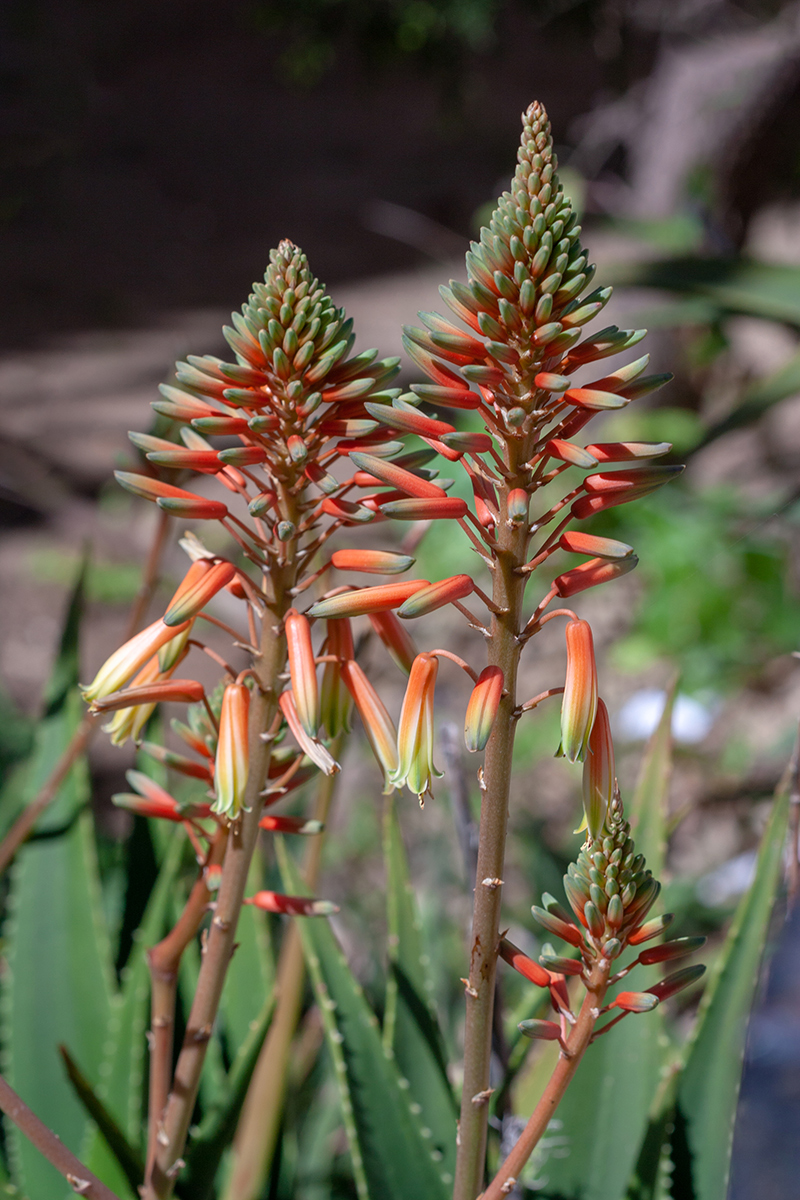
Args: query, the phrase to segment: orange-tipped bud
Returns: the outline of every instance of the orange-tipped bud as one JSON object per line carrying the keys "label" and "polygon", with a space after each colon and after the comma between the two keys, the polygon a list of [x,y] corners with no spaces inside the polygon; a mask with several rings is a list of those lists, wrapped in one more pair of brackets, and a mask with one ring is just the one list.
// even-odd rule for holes
{"label": "orange-tipped bud", "polygon": [[654,443],[640,442],[621,442],[613,443],[594,444],[586,447],[586,452],[592,455],[597,462],[616,462],[636,460],[644,458],[658,457],[668,453],[672,448],[672,444],[667,442]]}
{"label": "orange-tipped bud", "polygon": [[583,943],[581,932],[571,921],[565,920],[537,906],[532,906],[532,914],[539,925],[547,931],[579,948]]}
{"label": "orange-tipped bud", "polygon": [[503,960],[524,977],[540,987],[549,987],[551,982],[550,972],[524,954],[519,948],[507,939],[503,938],[500,943],[499,953]]}
{"label": "orange-tipped bud", "polygon": [[244,803],[249,767],[249,752],[248,723],[250,700],[249,689],[243,684],[236,683],[227,685],[223,694],[214,774],[216,798],[212,809],[232,821],[237,819]]}
{"label": "orange-tipped bud", "polygon": [[410,671],[412,664],[418,653],[418,650],[408,631],[392,611],[369,613],[369,619],[372,626],[396,663],[407,675]]}
{"label": "orange-tipped bud", "polygon": [[611,1008],[616,1007],[626,1012],[643,1013],[651,1011],[659,1005],[659,998],[653,994],[637,992],[620,992],[608,1007]]}
{"label": "orange-tipped bud", "polygon": [[482,751],[487,744],[499,707],[504,685],[503,671],[498,666],[488,666],[481,673],[473,690],[468,704],[465,721],[465,741],[467,750],[471,752]]}
{"label": "orange-tipped bud", "polygon": [[440,435],[441,442],[452,450],[462,453],[480,454],[489,452],[493,446],[493,439],[487,433],[459,431],[454,433],[445,433]]}
{"label": "orange-tipped bud", "polygon": [[178,823],[184,821],[188,815],[187,811],[181,809],[173,798],[169,797],[164,801],[153,800],[134,793],[119,793],[112,796],[112,803],[116,806],[130,812],[135,815],[150,818],[163,819]]}
{"label": "orange-tipped bud", "polygon": [[285,622],[290,676],[296,709],[302,725],[309,737],[315,737],[317,732],[319,699],[316,670],[310,625],[307,618],[292,608],[286,614]]}
{"label": "orange-tipped bud", "polygon": [[327,775],[333,775],[340,770],[339,765],[321,742],[306,733],[300,721],[291,690],[287,690],[282,693],[279,699],[279,705],[291,732],[300,747],[306,755],[321,770]]}
{"label": "orange-tipped bud", "polygon": [[566,376],[545,372],[537,374],[534,378],[534,386],[540,389],[556,393],[561,393],[565,391],[569,388],[569,380]]}
{"label": "orange-tipped bud", "polygon": [[[445,491],[436,485],[395,464],[369,454],[359,453],[351,453],[350,458],[359,470],[365,472],[374,479],[414,497],[439,499],[447,497]],[[367,486],[373,486],[371,481]]]}
{"label": "orange-tipped bud", "polygon": [[159,619],[125,643],[103,664],[91,684],[82,690],[86,701],[95,701],[118,691],[128,682],[163,645],[175,637],[178,629],[166,625]]}
{"label": "orange-tipped bud", "polygon": [[583,469],[587,469],[597,465],[598,461],[590,452],[574,445],[570,442],[552,438],[545,446],[545,452],[551,457]]}
{"label": "orange-tipped bud", "polygon": [[250,446],[231,447],[218,452],[219,462],[225,465],[239,467],[257,465],[264,462],[266,458],[266,452],[262,447]]}
{"label": "orange-tipped bud", "polygon": [[372,417],[393,428],[421,436],[437,438],[445,434],[454,433],[455,429],[451,424],[431,418],[415,409],[412,405],[395,402],[391,407],[386,405],[367,403],[365,407]]}
{"label": "orange-tipped bud", "polygon": [[208,760],[213,760],[214,756],[214,752],[201,737],[186,725],[178,720],[173,718],[170,723],[172,729],[181,740],[191,749],[200,754]]}
{"label": "orange-tipped bud", "polygon": [[399,608],[398,615],[402,620],[423,616],[452,602],[464,599],[474,591],[474,582],[469,575],[458,575],[433,583],[418,591]]}
{"label": "orange-tipped bud", "polygon": [[351,699],[341,676],[341,662],[354,658],[353,640],[349,620],[328,620],[325,650],[328,655],[335,655],[338,661],[325,663],[322,678],[320,692],[320,720],[328,735],[333,738],[340,733],[349,731],[350,725],[349,718],[351,706]]}
{"label": "orange-tipped bud", "polygon": [[561,535],[559,543],[560,547],[569,552],[590,555],[605,559],[614,560],[626,558],[633,554],[633,548],[625,543],[612,539],[582,533],[575,531],[568,531]]}
{"label": "orange-tipped bud", "polygon": [[347,618],[395,609],[416,592],[430,585],[428,580],[410,580],[367,588],[357,589],[321,600],[308,610],[308,615],[317,618]]}
{"label": "orange-tipped bud", "polygon": [[186,498],[180,497],[159,498],[156,503],[164,511],[173,516],[199,520],[212,519],[222,519],[228,516],[228,509],[222,502],[204,499],[187,493]]}
{"label": "orange-tipped bud", "polygon": [[269,891],[259,891],[253,896],[244,900],[244,904],[251,904],[266,912],[296,916],[328,916],[338,912],[338,906],[328,901],[302,897],[284,895]]}
{"label": "orange-tipped bud", "polygon": [[160,744],[146,741],[140,743],[140,750],[156,761],[186,776],[210,782],[213,778],[212,772],[207,761],[199,763],[185,756],[169,750]]}
{"label": "orange-tipped bud", "polygon": [[297,817],[275,816],[265,815],[259,822],[259,827],[270,832],[310,835],[321,833],[324,827],[322,821]]}
{"label": "orange-tipped bud", "polygon": [[166,625],[173,626],[181,624],[194,617],[216,593],[228,585],[236,573],[233,564],[223,561],[214,563],[208,559],[199,559],[193,563],[171,600],[163,619]]}
{"label": "orange-tipped bud", "polygon": [[591,628],[587,621],[577,619],[569,621],[566,627],[567,663],[565,684],[561,712],[561,745],[559,751],[571,762],[583,761],[596,715],[598,703],[597,675]]}
{"label": "orange-tipped bud", "polygon": [[397,520],[411,520],[460,519],[466,516],[468,509],[466,502],[457,497],[448,497],[442,498],[396,500],[381,506],[381,512],[384,516]]}
{"label": "orange-tipped bud", "polygon": [[703,936],[685,936],[642,951],[638,957],[638,962],[644,965],[651,965],[662,962],[669,961],[694,953],[705,945],[707,939]]}
{"label": "orange-tipped bud", "polygon": [[613,798],[615,783],[615,760],[607,708],[602,699],[598,699],[596,716],[588,742],[588,751],[584,759],[582,784],[584,810],[590,839],[595,840],[601,836],[608,808]]}
{"label": "orange-tipped bud", "polygon": [[467,385],[459,381],[459,385],[451,386],[446,386],[430,384],[412,385],[412,391],[422,400],[437,404],[445,408],[450,407],[457,409],[474,409],[480,406],[480,397],[469,389]]}
{"label": "orange-tipped bud", "polygon": [[432,775],[440,775],[433,764],[433,705],[435,684],[438,671],[438,658],[426,653],[420,653],[414,660],[409,677],[399,723],[397,746],[399,763],[391,778],[396,787],[405,785],[423,801],[425,794],[431,794]]}
{"label": "orange-tipped bud", "polygon": [[222,466],[214,449],[181,448],[177,447],[166,450],[157,450],[149,452],[146,457],[148,461],[158,466],[192,470],[203,473],[215,473],[221,470]]}
{"label": "orange-tipped bud", "polygon": [[411,567],[415,560],[409,556],[391,552],[372,550],[343,549],[335,551],[332,555],[332,564],[337,570],[355,571],[385,575],[393,575],[402,573]]}
{"label": "orange-tipped bud", "polygon": [[658,1001],[667,999],[676,994],[696,981],[704,974],[706,969],[704,965],[700,964],[695,966],[685,968],[669,976],[646,991]]}
{"label": "orange-tipped bud", "polygon": [[326,496],[323,500],[320,507],[323,512],[346,524],[354,524],[372,521],[375,517],[375,513],[359,504],[330,496]]}
{"label": "orange-tipped bud", "polygon": [[627,940],[630,945],[636,945],[641,944],[661,934],[671,924],[674,914],[664,914],[664,915],[654,919],[644,924],[629,934]]}
{"label": "orange-tipped bud", "polygon": [[585,388],[572,388],[563,393],[565,402],[589,410],[596,411],[622,408],[629,402],[626,398],[615,393]]}
{"label": "orange-tipped bud", "polygon": [[601,472],[587,476],[584,481],[584,486],[588,494],[600,494],[644,487],[652,488],[661,486],[683,472],[685,468],[681,465],[631,468],[612,472]]}
{"label": "orange-tipped bud", "polygon": [[[183,489],[169,485],[151,477],[136,473],[116,471],[115,478],[127,490],[136,496],[156,502],[167,511],[173,511],[178,515],[197,515],[201,517],[205,515],[218,517],[227,515],[226,506],[217,501],[207,500]],[[179,512],[175,505],[186,507],[199,506],[205,509],[211,508],[215,511],[208,513],[196,513]],[[172,504],[173,508],[168,508],[167,504]]]}
{"label": "orange-tipped bud", "polygon": [[602,558],[592,559],[557,577],[553,582],[558,595],[566,598],[592,587],[599,585],[629,573],[638,565],[638,557],[632,553],[626,557],[611,562]]}
{"label": "orange-tipped bud", "polygon": [[528,520],[529,504],[529,494],[523,489],[518,488],[510,491],[508,495],[507,506],[508,522],[515,526],[524,524]]}
{"label": "orange-tipped bud", "polygon": [[652,484],[635,488],[622,488],[600,494],[585,495],[577,498],[570,507],[570,514],[577,519],[582,520],[613,507],[621,505],[646,496],[657,490],[662,484]]}
{"label": "orange-tipped bud", "polygon": [[352,697],[362,722],[375,757],[384,773],[384,794],[389,794],[393,789],[392,777],[398,767],[397,734],[394,724],[385,707],[361,668],[355,661],[349,660],[341,665],[342,678]]}
{"label": "orange-tipped bud", "polygon": [[93,701],[91,706],[93,712],[108,712],[140,705],[156,704],[161,702],[196,703],[203,699],[204,691],[202,683],[189,679],[174,679],[170,680],[158,680],[154,683],[128,688]]}

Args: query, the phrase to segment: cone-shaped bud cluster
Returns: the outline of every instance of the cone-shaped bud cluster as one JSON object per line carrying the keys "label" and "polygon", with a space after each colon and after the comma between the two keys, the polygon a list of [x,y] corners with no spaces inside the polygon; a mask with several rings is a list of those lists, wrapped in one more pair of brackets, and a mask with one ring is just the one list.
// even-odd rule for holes
{"label": "cone-shaped bud cluster", "polygon": [[424,802],[425,795],[430,794],[433,776],[440,775],[433,764],[433,748],[434,738],[433,705],[435,684],[438,671],[438,658],[424,652],[417,656],[413,662],[402,707],[397,740],[398,766],[390,778],[396,787],[406,786]]}
{"label": "cone-shaped bud cluster", "polygon": [[566,627],[567,667],[561,713],[561,744],[559,753],[565,756],[572,763],[584,760],[598,705],[597,673],[591,628],[587,621],[576,619],[569,621]]}
{"label": "cone-shaped bud cluster", "polygon": [[238,819],[244,804],[249,766],[248,720],[250,696],[248,688],[242,682],[227,685],[223,694],[219,725],[219,733],[215,763],[215,800],[212,809],[232,821]]}

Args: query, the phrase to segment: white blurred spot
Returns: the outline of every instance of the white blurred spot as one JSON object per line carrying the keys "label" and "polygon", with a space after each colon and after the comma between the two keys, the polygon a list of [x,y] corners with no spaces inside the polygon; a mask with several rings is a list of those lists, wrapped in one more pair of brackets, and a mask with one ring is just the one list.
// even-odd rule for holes
{"label": "white blurred spot", "polygon": [[757,850],[753,849],[736,856],[709,873],[701,877],[696,886],[696,894],[701,903],[709,907],[719,907],[743,894],[750,886],[755,876],[757,856]]}
{"label": "white blurred spot", "polygon": [[[620,737],[628,741],[642,741],[649,737],[656,728],[664,710],[667,692],[658,688],[641,689],[628,699],[619,712],[615,723]],[[714,707],[691,697],[680,694],[676,697],[672,717],[671,732],[676,742],[684,744],[696,744],[702,741],[710,731],[716,715]]]}

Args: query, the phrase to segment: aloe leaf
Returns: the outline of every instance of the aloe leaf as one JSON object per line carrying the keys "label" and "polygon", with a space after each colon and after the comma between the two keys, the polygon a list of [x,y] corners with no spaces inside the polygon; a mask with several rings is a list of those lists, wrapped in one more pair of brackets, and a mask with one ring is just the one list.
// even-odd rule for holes
{"label": "aloe leaf", "polygon": [[209,1110],[196,1134],[192,1137],[187,1157],[187,1166],[181,1180],[181,1195],[191,1200],[207,1200],[213,1194],[214,1182],[224,1152],[232,1140],[253,1072],[274,1013],[275,997],[272,993],[262,1004],[261,1013],[253,1023],[232,1064],[226,1080],[224,1092]]}
{"label": "aloe leaf", "polygon": [[59,1048],[72,1087],[89,1115],[95,1122],[118,1163],[123,1170],[126,1178],[134,1194],[144,1178],[144,1162],[139,1152],[129,1141],[69,1052],[65,1046]]}
{"label": "aloe leaf", "polygon": [[383,1035],[384,1049],[392,1052],[401,1076],[408,1081],[410,1101],[419,1106],[422,1121],[432,1134],[431,1143],[441,1154],[442,1170],[452,1174],[455,1168],[457,1108],[448,1079],[444,1043],[433,1003],[427,958],[422,945],[421,926],[409,877],[407,861],[395,805],[390,798],[386,804],[384,818],[384,849],[387,877],[389,967]]}
{"label": "aloe leaf", "polygon": [[726,1195],[735,1115],[740,1085],[748,1016],[753,1000],[770,919],[782,877],[782,861],[788,825],[789,789],[784,783],[779,790],[761,844],[754,881],[739,906],[705,992],[678,1091],[676,1134],[684,1137],[696,1200],[724,1200]]}
{"label": "aloe leaf", "polygon": [[[350,1149],[357,1196],[362,1200],[448,1200],[452,1178],[434,1158],[430,1141],[410,1104],[407,1090],[393,1061],[384,1052],[376,1019],[346,962],[327,919],[322,918],[296,918],[307,965],[321,1015],[341,1097],[342,1112]],[[302,879],[281,838],[274,839],[285,890],[290,894],[302,894]]]}
{"label": "aloe leaf", "polygon": [[[94,1077],[102,1060],[113,989],[110,951],[102,920],[92,818],[86,811],[74,822],[74,815],[89,802],[89,786],[85,761],[75,763],[52,806],[38,826],[54,831],[69,825],[68,832],[23,845],[14,866],[6,931],[9,971],[4,983],[3,1028],[8,1078],[28,1105],[75,1153],[79,1153],[88,1120],[61,1069],[56,1046],[67,1043]],[[77,638],[80,613],[80,584],[72,599],[58,659],[48,692],[45,716],[38,729],[29,783],[31,797],[42,784],[80,722],[83,706],[77,694]],[[7,1134],[15,1182],[30,1200],[50,1200],[64,1194],[65,1184],[59,1173],[9,1124]]]}
{"label": "aloe leaf", "polygon": [[665,705],[658,724],[650,738],[643,757],[637,782],[631,801],[626,809],[637,851],[644,855],[648,867],[656,879],[660,879],[663,873],[666,853],[667,827],[667,810],[672,769],[672,746],[671,725],[678,680],[676,676],[667,689]]}

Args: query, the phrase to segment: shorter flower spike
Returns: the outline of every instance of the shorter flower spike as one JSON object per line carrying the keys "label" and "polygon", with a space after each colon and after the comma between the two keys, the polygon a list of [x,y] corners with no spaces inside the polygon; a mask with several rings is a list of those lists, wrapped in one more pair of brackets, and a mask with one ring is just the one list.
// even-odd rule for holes
{"label": "shorter flower spike", "polygon": [[589,836],[594,841],[601,836],[608,808],[613,797],[615,785],[615,760],[607,708],[602,699],[598,699],[596,716],[589,739],[583,767],[583,802]]}
{"label": "shorter flower spike", "polygon": [[429,586],[429,580],[411,580],[367,588],[353,590],[319,601],[308,610],[308,616],[316,618],[348,618],[397,608],[414,593]]}
{"label": "shorter flower spike", "polygon": [[518,1024],[519,1031],[526,1037],[534,1039],[557,1041],[561,1039],[561,1030],[559,1024],[553,1021],[537,1019],[527,1019]]}
{"label": "shorter flower spike", "polygon": [[695,982],[703,975],[706,969],[704,965],[701,964],[685,968],[674,973],[647,990],[652,995],[659,1001],[670,998]]}
{"label": "shorter flower spike", "polygon": [[339,907],[331,902],[309,898],[284,895],[269,891],[259,891],[253,896],[245,899],[243,903],[252,905],[266,912],[296,916],[329,916],[339,912]]}
{"label": "shorter flower spike", "polygon": [[661,962],[670,961],[693,953],[704,946],[707,939],[703,936],[685,936],[642,951],[637,958],[642,965],[650,965]]}
{"label": "shorter flower spike", "polygon": [[460,519],[466,516],[468,509],[466,502],[457,497],[445,497],[441,498],[397,500],[382,505],[380,511],[390,519],[415,521],[419,520]]}
{"label": "shorter flower spike", "polygon": [[164,644],[172,639],[179,630],[165,625],[163,621],[159,619],[125,643],[103,664],[91,684],[82,690],[84,698],[88,701],[94,701],[116,692],[126,684]]}
{"label": "shorter flower spike", "polygon": [[559,542],[560,547],[569,552],[590,555],[605,559],[614,560],[627,558],[633,554],[633,548],[623,542],[608,538],[572,531],[568,531],[561,535]]}
{"label": "shorter flower spike", "polygon": [[250,699],[249,690],[244,684],[234,683],[224,689],[221,709],[219,735],[215,763],[215,785],[216,797],[212,809],[232,821],[237,819],[243,806],[249,766],[248,720]]}
{"label": "shorter flower spike", "polygon": [[394,786],[393,777],[398,768],[397,732],[393,722],[380,698],[361,668],[355,661],[349,660],[341,665],[342,678],[351,695],[363,724],[374,755],[384,774],[384,794],[392,793]]}
{"label": "shorter flower spike", "polygon": [[226,587],[236,575],[235,567],[231,563],[224,561],[214,563],[207,559],[199,559],[191,565],[184,579],[172,598],[163,619],[165,624],[169,626],[179,625],[196,616],[218,591]]}
{"label": "shorter flower spike", "polygon": [[319,696],[315,661],[310,626],[307,618],[292,607],[286,614],[285,623],[289,668],[294,700],[298,716],[305,731],[311,739],[316,736],[318,723]]}
{"label": "shorter flower spike", "polygon": [[403,619],[421,617],[452,602],[467,598],[474,590],[474,582],[470,576],[462,574],[439,581],[419,590],[401,605],[398,611],[398,616]]}
{"label": "shorter flower spike", "polygon": [[334,551],[331,558],[332,565],[338,570],[354,571],[384,575],[392,575],[401,574],[412,566],[415,560],[411,556],[385,551],[348,549]]}
{"label": "shorter flower spike", "polygon": [[431,794],[432,775],[440,775],[433,763],[433,704],[435,684],[438,671],[438,658],[426,653],[420,653],[415,659],[410,673],[400,719],[397,742],[399,763],[391,778],[396,787],[404,784],[424,802],[424,795]]}
{"label": "shorter flower spike", "polygon": [[561,745],[558,751],[572,763],[584,760],[597,709],[597,675],[591,627],[585,620],[574,619],[569,621],[566,627],[567,661],[566,678],[561,710]]}
{"label": "shorter flower spike", "polygon": [[465,742],[467,750],[471,752],[482,751],[487,744],[499,707],[504,685],[503,671],[498,666],[488,666],[482,671],[470,696],[465,719]]}
{"label": "shorter flower spike", "polygon": [[593,587],[623,576],[633,570],[638,564],[638,556],[631,554],[611,562],[603,558],[594,558],[566,572],[555,579],[553,585],[558,596],[566,598]]}
{"label": "shorter flower spike", "polygon": [[611,1008],[617,1007],[626,1012],[637,1013],[643,1013],[651,1011],[659,1005],[659,998],[647,992],[620,992],[608,1007]]}
{"label": "shorter flower spike", "polygon": [[525,954],[515,945],[504,937],[500,943],[499,951],[500,957],[514,969],[528,980],[541,987],[549,987],[551,982],[550,973]]}
{"label": "shorter flower spike", "polygon": [[388,610],[381,612],[375,612],[368,614],[370,623],[396,663],[408,675],[414,660],[418,654],[418,650],[406,627],[400,622],[394,612]]}

